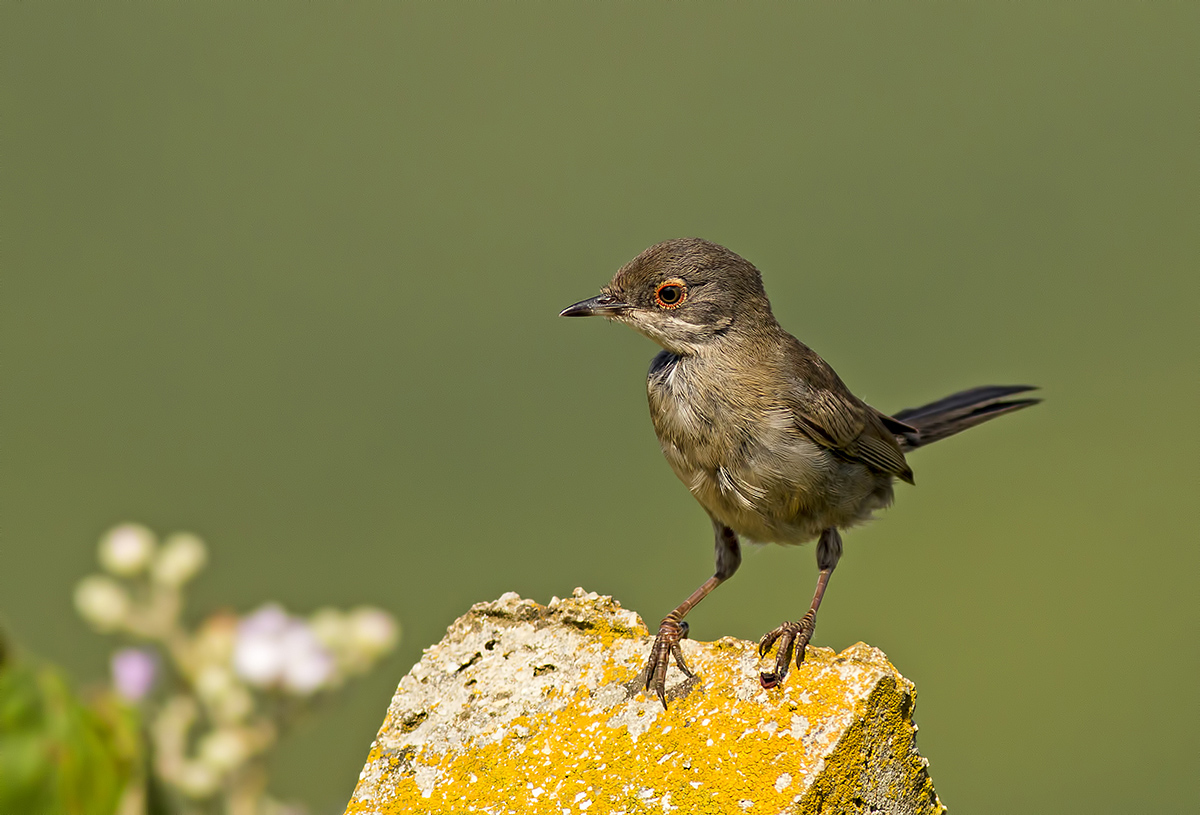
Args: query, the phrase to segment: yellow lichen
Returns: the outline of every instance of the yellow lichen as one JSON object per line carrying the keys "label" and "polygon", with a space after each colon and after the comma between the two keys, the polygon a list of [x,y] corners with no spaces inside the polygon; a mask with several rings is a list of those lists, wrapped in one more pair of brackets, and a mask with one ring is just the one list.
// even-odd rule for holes
{"label": "yellow lichen", "polygon": [[[689,643],[689,660],[699,677],[663,711],[656,698],[639,693],[607,707],[595,705],[587,687],[563,688],[543,695],[566,705],[544,714],[518,716],[505,724],[502,736],[439,752],[423,745],[394,754],[380,747],[390,719],[370,753],[364,775],[346,813],[571,813],[718,812],[819,813],[868,811],[879,797],[914,802],[905,812],[936,813],[942,811],[922,758],[916,753],[911,715],[914,691],[877,650],[859,644],[836,656],[830,649],[810,648],[804,664],[778,689],[748,688],[744,665],[755,645],[727,638],[712,644]],[[599,657],[594,688],[634,682],[637,668],[608,657],[617,639],[647,640],[645,630],[592,624],[583,631]],[[886,768],[886,789],[880,791],[880,768]]]}

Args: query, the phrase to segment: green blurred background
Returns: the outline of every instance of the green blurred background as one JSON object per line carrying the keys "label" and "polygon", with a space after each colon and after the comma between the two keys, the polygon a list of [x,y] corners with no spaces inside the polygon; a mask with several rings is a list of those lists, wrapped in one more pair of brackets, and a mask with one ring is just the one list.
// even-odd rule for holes
{"label": "green blurred background", "polygon": [[[278,759],[273,788],[331,814],[345,805],[397,680],[468,604],[514,590],[543,602],[578,585],[612,595],[654,623],[712,571],[709,521],[662,461],[646,412],[642,378],[655,347],[626,328],[557,318],[646,246],[672,236],[699,235],[727,245],[760,266],[780,321],[829,360],[856,392],[883,410],[902,408],[978,383],[1039,383],[1047,403],[913,455],[918,481],[879,522],[850,534],[815,640],[840,649],[862,639],[882,648],[919,689],[920,744],[941,797],[957,812],[1173,812],[1196,806],[1197,449],[1199,107],[1196,3],[648,4],[467,3],[3,4],[0,14],[3,126],[3,387],[0,616],[18,640],[86,680],[103,675],[108,644],[88,631],[70,607],[73,582],[93,568],[96,537],[119,520],[198,532],[211,544],[214,562],[192,593],[195,608],[379,604],[399,614],[406,632],[399,654],[328,716],[305,725]],[[691,616],[694,637],[757,636],[806,607],[816,572],[811,549],[752,551],[738,575]]]}

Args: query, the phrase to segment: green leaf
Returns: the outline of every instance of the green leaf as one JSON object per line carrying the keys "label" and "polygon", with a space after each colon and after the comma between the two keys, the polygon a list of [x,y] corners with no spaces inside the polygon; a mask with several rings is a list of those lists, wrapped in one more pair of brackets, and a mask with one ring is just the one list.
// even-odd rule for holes
{"label": "green leaf", "polygon": [[31,815],[112,815],[130,778],[140,750],[136,714],[110,696],[98,698],[94,706],[83,705],[71,690],[63,674],[53,667],[9,660],[0,669],[0,813],[21,813]]}

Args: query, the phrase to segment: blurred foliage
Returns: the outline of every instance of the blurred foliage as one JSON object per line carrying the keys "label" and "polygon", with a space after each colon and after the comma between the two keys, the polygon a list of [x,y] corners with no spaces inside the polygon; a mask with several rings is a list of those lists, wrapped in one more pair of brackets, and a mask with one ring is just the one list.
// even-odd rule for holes
{"label": "blurred foliage", "polygon": [[123,791],[133,777],[140,755],[137,713],[109,692],[97,693],[86,703],[72,690],[64,674],[57,668],[28,658],[16,658],[9,652],[0,663],[0,813],[28,815],[110,815],[115,812]]}
{"label": "blurred foliage", "polygon": [[113,527],[100,539],[97,556],[103,570],[80,579],[75,592],[76,611],[99,633],[117,635],[138,645],[117,648],[110,659],[111,682],[116,695],[137,708],[145,722],[146,772],[129,784],[120,815],[151,815],[161,810],[196,815],[215,812],[224,815],[297,815],[306,811],[302,805],[277,801],[270,793],[268,759],[286,733],[354,678],[367,673],[397,644],[400,629],[391,614],[365,605],[347,612],[326,606],[307,618],[289,614],[277,603],[268,603],[243,616],[219,609],[191,627],[183,618],[189,584],[208,562],[208,548],[198,536],[179,532],[162,539],[144,525],[127,523]]}
{"label": "blurred foliage", "polygon": [[139,643],[112,652],[110,684],[80,701],[59,669],[34,660],[16,658],[0,631],[0,815],[146,815],[218,813],[225,815],[301,815],[304,806],[279,802],[268,794],[268,757],[288,730],[353,679],[370,671],[397,643],[400,629],[391,614],[365,605],[346,613],[326,606],[307,618],[290,615],[272,602],[242,617],[217,610],[192,629],[182,621],[186,585],[201,572],[208,558],[206,545],[196,536],[180,532],[161,541],[145,526],[124,523],[109,530],[100,541],[98,556],[104,571],[79,580],[75,595],[76,610],[96,631]]}

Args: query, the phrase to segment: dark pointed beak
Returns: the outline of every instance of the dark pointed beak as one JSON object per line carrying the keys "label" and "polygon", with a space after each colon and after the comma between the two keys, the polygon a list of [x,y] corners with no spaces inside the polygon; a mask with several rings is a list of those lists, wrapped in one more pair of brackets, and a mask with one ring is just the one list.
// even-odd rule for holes
{"label": "dark pointed beak", "polygon": [[599,316],[611,317],[632,307],[613,295],[602,294],[595,297],[575,303],[560,312],[560,316],[566,317]]}

